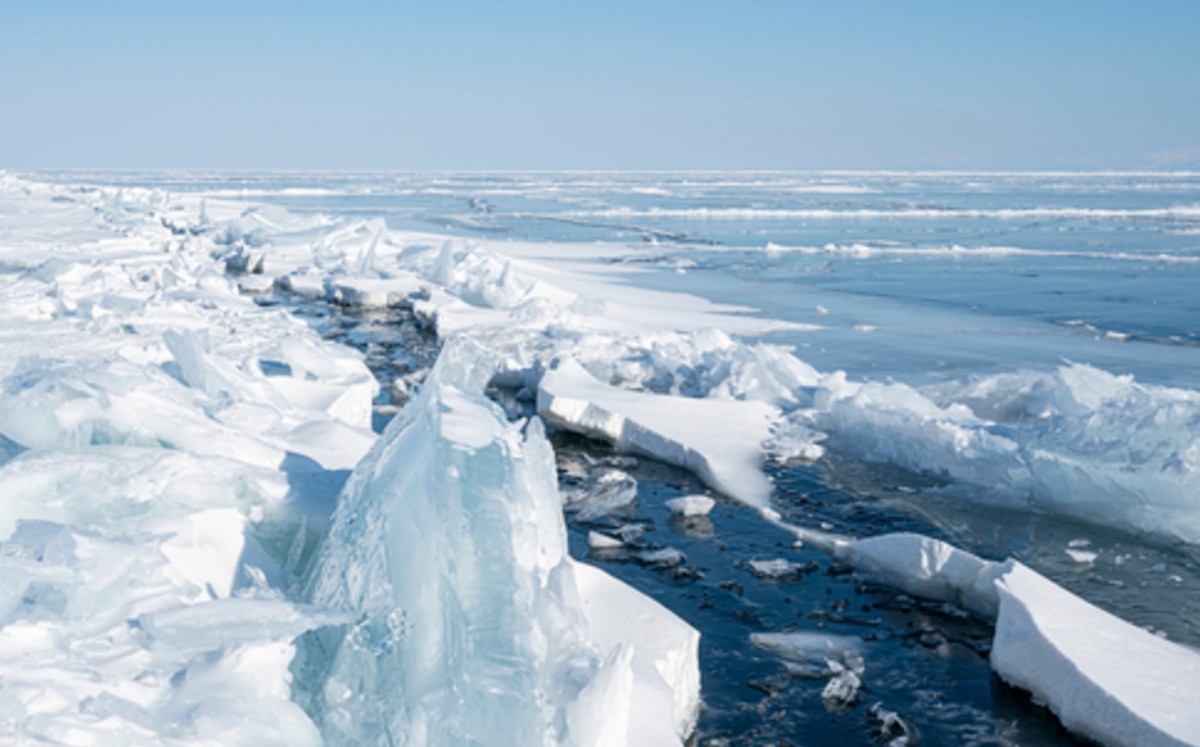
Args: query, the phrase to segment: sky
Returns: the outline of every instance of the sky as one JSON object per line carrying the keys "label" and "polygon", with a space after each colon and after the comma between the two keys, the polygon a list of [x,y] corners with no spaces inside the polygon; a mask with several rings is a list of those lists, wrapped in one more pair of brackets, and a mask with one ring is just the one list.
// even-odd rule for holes
{"label": "sky", "polygon": [[627,0],[385,2],[289,0],[128,1],[6,0],[0,8],[0,169],[121,168],[432,170],[683,169],[1195,169],[1200,163],[1200,1],[980,1]]}

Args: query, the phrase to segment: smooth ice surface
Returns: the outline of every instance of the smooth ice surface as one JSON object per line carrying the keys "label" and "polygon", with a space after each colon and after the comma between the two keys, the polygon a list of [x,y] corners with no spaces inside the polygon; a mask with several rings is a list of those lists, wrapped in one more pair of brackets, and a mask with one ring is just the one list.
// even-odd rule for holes
{"label": "smooth ice surface", "polygon": [[338,632],[319,635],[306,647],[306,678],[322,687],[311,695],[326,740],[333,744],[575,744],[579,745],[676,744],[690,731],[698,701],[697,633],[657,604],[601,572],[569,559],[551,449],[537,420],[514,425],[482,394],[496,364],[492,354],[465,340],[445,348],[419,396],[406,405],[347,483],[312,575],[309,596],[315,605],[350,611],[356,622]]}

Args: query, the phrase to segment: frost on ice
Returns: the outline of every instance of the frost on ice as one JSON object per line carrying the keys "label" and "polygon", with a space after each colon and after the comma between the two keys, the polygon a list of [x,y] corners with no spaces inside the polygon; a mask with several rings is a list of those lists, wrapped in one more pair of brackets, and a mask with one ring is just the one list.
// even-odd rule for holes
{"label": "frost on ice", "polygon": [[318,606],[351,611],[356,621],[345,629],[313,635],[305,652],[305,680],[322,684],[309,695],[327,741],[337,744],[392,744],[405,737],[417,744],[673,744],[689,733],[698,701],[697,633],[660,606],[596,570],[575,563],[566,555],[566,538],[551,449],[537,420],[510,426],[500,408],[482,395],[494,368],[494,359],[474,342],[460,341],[447,346],[419,395],[396,418],[347,484],[310,582],[310,600]]}

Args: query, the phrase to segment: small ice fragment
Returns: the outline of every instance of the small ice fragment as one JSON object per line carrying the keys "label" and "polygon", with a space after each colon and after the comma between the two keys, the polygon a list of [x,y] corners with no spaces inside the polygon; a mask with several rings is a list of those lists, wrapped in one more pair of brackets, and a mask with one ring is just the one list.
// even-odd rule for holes
{"label": "small ice fragment", "polygon": [[816,568],[816,563],[800,563],[781,558],[767,560],[750,560],[749,565],[752,572],[757,576],[776,580],[796,578]]}
{"label": "small ice fragment", "polygon": [[702,495],[687,495],[668,500],[665,504],[673,513],[687,517],[708,515],[715,503],[712,498]]}
{"label": "small ice fragment", "polygon": [[824,316],[830,313],[828,309],[822,305],[816,305],[816,313],[820,316]]}
{"label": "small ice fragment", "polygon": [[1068,542],[1068,547],[1073,548],[1083,548],[1091,546],[1091,540],[1084,538],[1076,538],[1078,539],[1073,539]]}
{"label": "small ice fragment", "polygon": [[620,539],[595,531],[589,531],[587,538],[589,548],[596,550],[606,550],[622,548],[624,544]]}
{"label": "small ice fragment", "polygon": [[641,561],[649,565],[664,568],[669,568],[677,566],[683,563],[686,559],[685,554],[676,548],[670,547],[666,547],[658,550],[642,552],[638,557]]}
{"label": "small ice fragment", "polygon": [[770,508],[765,507],[758,510],[760,515],[764,520],[773,523],[777,523],[782,520],[782,516],[776,511]]}
{"label": "small ice fragment", "polygon": [[862,683],[860,676],[835,660],[827,660],[827,666],[835,673],[823,690],[821,697],[826,706],[832,708],[846,708],[853,704],[857,699],[859,689]]}
{"label": "small ice fragment", "polygon": [[636,545],[644,542],[645,530],[645,526],[640,524],[626,524],[619,527],[616,531],[616,533],[623,543]]}
{"label": "small ice fragment", "polygon": [[879,701],[868,708],[868,713],[878,724],[877,733],[880,738],[887,741],[888,747],[911,747],[917,744],[919,739],[916,730],[900,717],[897,712],[885,709]]}
{"label": "small ice fragment", "polygon": [[814,632],[791,632],[787,633],[752,633],[750,637],[752,645],[761,650],[791,661],[819,660],[833,656],[844,658],[847,652],[856,652],[861,646],[861,639],[851,636],[829,634]]}
{"label": "small ice fragment", "polygon": [[1076,563],[1084,565],[1089,565],[1093,563],[1098,556],[1098,552],[1070,548],[1069,546],[1064,552]]}

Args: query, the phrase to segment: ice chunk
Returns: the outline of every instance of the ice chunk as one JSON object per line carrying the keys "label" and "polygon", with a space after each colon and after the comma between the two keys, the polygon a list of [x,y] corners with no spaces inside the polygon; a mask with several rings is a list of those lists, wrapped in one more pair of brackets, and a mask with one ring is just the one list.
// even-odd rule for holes
{"label": "ice chunk", "polygon": [[1200,421],[1200,394],[1189,390],[1140,384],[1127,376],[1117,376],[1087,365],[1071,364],[1051,373],[1015,372],[919,390],[900,384],[871,383],[855,386],[834,375],[825,377],[814,395],[815,409],[807,415],[817,428],[830,434],[828,443],[867,459],[943,476],[975,489],[960,492],[964,497],[1025,508],[1031,505],[1052,513],[1172,541],[1200,542],[1200,513],[1193,498],[1200,486],[1200,442],[1195,425]]}
{"label": "ice chunk", "polygon": [[919,742],[919,737],[915,729],[896,712],[884,708],[882,703],[877,702],[868,707],[868,713],[878,724],[878,736],[887,742],[888,747],[913,747]]}
{"label": "ice chunk", "polygon": [[1032,693],[1035,699],[1046,704],[1070,730],[1108,745],[1200,745],[1200,711],[1196,707],[1195,683],[1200,681],[1200,653],[1160,638],[1096,608],[1017,562],[998,581],[999,611],[991,657],[992,667],[1008,682]]}
{"label": "ice chunk", "polygon": [[749,560],[749,566],[754,574],[762,578],[781,580],[798,578],[810,572],[816,568],[816,564],[800,563],[781,558],[766,560]]}
{"label": "ice chunk", "polygon": [[568,508],[579,512],[579,520],[589,521],[629,506],[637,497],[637,481],[630,474],[618,469],[602,466],[590,471],[580,484],[572,487],[564,492],[563,497]]}
{"label": "ice chunk", "polygon": [[609,550],[622,548],[625,544],[622,540],[596,531],[589,531],[587,540],[590,549],[603,550]]}
{"label": "ice chunk", "polygon": [[857,700],[858,691],[862,684],[860,673],[855,672],[836,661],[830,660],[828,665],[834,674],[822,691],[822,700],[828,707],[837,708],[847,708]]}
{"label": "ice chunk", "polygon": [[679,565],[686,561],[686,556],[681,550],[671,547],[666,547],[654,550],[649,550],[639,553],[637,557],[642,562],[648,565],[660,568],[671,568]]}
{"label": "ice chunk", "polygon": [[[698,655],[699,635],[696,630],[655,601],[597,569],[585,564],[575,564],[574,570],[590,636],[600,650],[613,650],[620,645],[629,645],[637,654],[630,663],[634,673],[633,695],[630,701],[630,732],[623,745],[669,745],[678,743],[681,735],[688,735],[694,728],[700,703],[700,677]],[[672,714],[668,720],[661,717],[664,713]]]}
{"label": "ice chunk", "polygon": [[[677,744],[693,721],[680,717],[676,702],[695,703],[698,681],[689,677],[689,649],[676,654],[680,634],[690,629],[642,595],[569,558],[551,450],[536,419],[522,432],[482,394],[495,368],[495,357],[465,339],[447,345],[419,395],[406,405],[347,483],[310,582],[310,599],[319,606],[353,612],[356,622],[338,634],[318,634],[306,647],[305,681],[317,686],[315,709],[326,740],[334,745],[384,742],[389,734],[406,734],[418,743],[589,744],[605,743]],[[618,621],[587,612],[602,597],[629,614]],[[656,734],[658,742],[609,733],[625,718],[630,734]],[[670,643],[655,643],[645,637],[645,630],[674,634]],[[602,720],[593,710],[601,706],[627,709]]]}
{"label": "ice chunk", "polygon": [[840,541],[835,544],[834,557],[871,574],[880,580],[915,595],[930,599],[952,602],[989,619],[994,617],[998,603],[994,582],[1009,566],[985,560],[944,542],[918,534],[896,533],[855,541]]}
{"label": "ice chunk", "polygon": [[702,516],[707,516],[716,502],[712,498],[702,495],[689,495],[673,498],[665,502],[666,507],[674,513],[685,517]]}
{"label": "ice chunk", "polygon": [[751,633],[751,642],[755,647],[791,661],[801,662],[808,660],[823,661],[830,658],[840,658],[844,652],[858,653],[862,647],[862,641],[859,637],[804,631],[783,633]]}
{"label": "ice chunk", "polygon": [[702,399],[640,393],[611,387],[596,380],[574,360],[564,359],[544,376],[538,390],[538,412],[556,424],[586,435],[604,439],[623,449],[645,454],[692,470],[713,488],[753,506],[764,506],[768,504],[772,484],[761,471],[762,445],[768,438],[771,421],[777,416],[777,409],[761,402]]}

